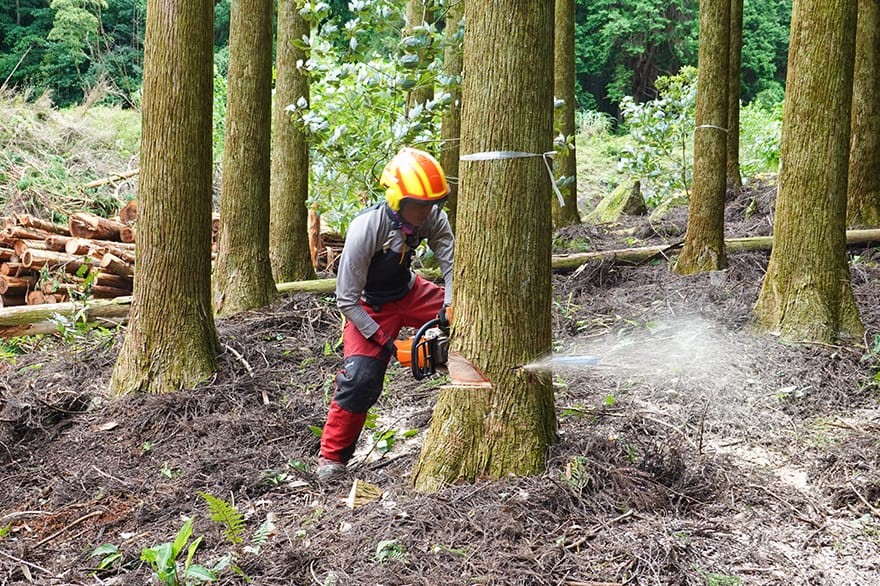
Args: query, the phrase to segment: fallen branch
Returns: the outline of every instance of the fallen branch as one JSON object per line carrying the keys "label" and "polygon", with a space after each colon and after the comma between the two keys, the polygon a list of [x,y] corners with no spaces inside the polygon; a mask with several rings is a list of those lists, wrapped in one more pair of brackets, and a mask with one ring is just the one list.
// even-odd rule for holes
{"label": "fallen branch", "polygon": [[115,174],[87,183],[83,187],[87,189],[92,188],[96,188],[111,183],[117,182],[131,178],[139,173],[139,169],[135,169]]}

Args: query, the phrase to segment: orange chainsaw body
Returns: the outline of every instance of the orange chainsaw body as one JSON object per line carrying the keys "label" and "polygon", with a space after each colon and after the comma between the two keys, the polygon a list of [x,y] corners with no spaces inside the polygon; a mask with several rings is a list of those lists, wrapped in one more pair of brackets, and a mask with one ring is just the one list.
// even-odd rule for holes
{"label": "orange chainsaw body", "polygon": [[404,366],[410,367],[414,377],[418,381],[435,373],[438,367],[445,366],[448,360],[448,328],[438,327],[438,320],[432,320],[421,327],[415,335],[408,339],[395,341],[397,360]]}

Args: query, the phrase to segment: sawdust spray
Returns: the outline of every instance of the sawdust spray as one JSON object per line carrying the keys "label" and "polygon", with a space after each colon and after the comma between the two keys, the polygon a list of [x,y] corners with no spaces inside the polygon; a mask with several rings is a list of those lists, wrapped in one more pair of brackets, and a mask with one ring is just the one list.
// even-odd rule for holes
{"label": "sawdust spray", "polygon": [[750,360],[741,340],[745,334],[728,331],[721,326],[701,317],[686,317],[649,320],[591,340],[570,344],[560,352],[538,359],[523,368],[534,370],[551,371],[562,374],[585,369],[601,369],[606,376],[611,371],[627,377],[635,376],[656,381],[685,377],[692,381],[719,387],[728,385],[731,380],[748,376]]}

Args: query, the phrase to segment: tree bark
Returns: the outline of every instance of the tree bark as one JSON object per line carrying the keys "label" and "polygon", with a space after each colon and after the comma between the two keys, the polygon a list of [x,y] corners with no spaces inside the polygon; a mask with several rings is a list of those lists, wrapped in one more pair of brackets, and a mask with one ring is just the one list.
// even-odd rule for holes
{"label": "tree bark", "polygon": [[850,126],[839,121],[850,121],[851,113],[857,6],[855,0],[795,0],[792,13],[791,37],[780,156],[783,164],[780,170],[772,253],[755,309],[759,329],[778,333],[782,339],[827,342],[861,338],[864,331],[854,299],[845,248],[847,174]]}
{"label": "tree bark", "polygon": [[[407,0],[405,17],[406,21],[405,35],[409,36],[413,34],[416,27],[426,26],[434,23],[434,14],[433,5],[436,0]],[[418,105],[422,105],[433,99],[434,93],[433,85],[421,83],[408,92],[406,100],[406,116],[409,117],[410,111]],[[422,57],[421,62],[433,61],[432,48],[418,50]]]}
{"label": "tree bark", "polygon": [[880,32],[880,8],[876,0],[859,0],[852,110],[852,132],[849,162],[847,201],[847,225],[854,227],[880,227],[880,128]]}
{"label": "tree bark", "polygon": [[269,212],[272,40],[273,0],[233,1],[231,5],[227,116],[220,204],[220,230],[217,259],[213,275],[213,304],[216,314],[225,316],[270,304],[276,295],[269,257]]}
{"label": "tree bark", "polygon": [[[412,477],[416,490],[431,491],[453,482],[537,473],[544,469],[548,446],[556,440],[556,421],[550,377],[536,376],[518,368],[551,350],[551,306],[550,259],[552,226],[548,201],[552,189],[541,157],[462,161],[455,269],[455,318],[450,349],[468,360],[491,382],[491,389],[453,383],[439,392],[434,417]],[[464,43],[464,72],[461,151],[466,154],[511,150],[540,154],[551,150],[552,138],[553,3],[504,0],[492,2],[465,2],[465,16],[468,28]],[[506,269],[511,262],[518,270]]]}
{"label": "tree bark", "polygon": [[727,157],[726,163],[727,171],[727,185],[735,198],[741,194],[743,186],[739,158],[740,136],[740,105],[743,37],[743,0],[730,0],[731,13],[730,18],[730,31],[729,64],[728,77],[729,81],[728,94]]}
{"label": "tree bark", "polygon": [[139,237],[136,245],[138,267],[128,328],[110,382],[111,391],[119,395],[134,392],[163,393],[195,386],[216,371],[219,344],[210,304],[212,177],[213,15],[212,0],[148,0],[145,54],[139,186]]}
{"label": "tree bark", "polygon": [[304,131],[292,121],[286,108],[303,100],[310,101],[308,73],[298,63],[306,64],[307,54],[301,46],[303,36],[309,37],[310,23],[300,15],[301,0],[278,0],[276,75],[274,105],[271,162],[269,239],[269,254],[274,280],[280,282],[315,278],[315,268],[312,263],[308,240],[308,215],[307,202],[309,190],[309,148]]}
{"label": "tree bark", "polygon": [[556,100],[562,100],[562,105],[554,109],[555,122],[554,127],[555,133],[565,139],[565,144],[557,146],[554,165],[555,177],[565,205],[561,205],[557,197],[551,195],[553,229],[580,223],[577,193],[577,166],[575,144],[576,129],[575,124],[575,0],[556,0],[555,7],[554,82],[554,96]]}
{"label": "tree bark", "polygon": [[694,183],[688,210],[688,224],[684,247],[673,270],[681,275],[725,268],[726,264],[723,233],[724,227],[724,206],[726,193],[729,63],[731,0],[702,0],[700,4],[700,36],[698,62],[697,100],[695,122],[693,178]]}
{"label": "tree bark", "polygon": [[456,216],[459,180],[459,170],[461,115],[462,38],[464,29],[463,14],[463,2],[458,0],[446,0],[446,25],[444,39],[445,43],[443,69],[445,78],[450,81],[445,89],[451,94],[451,103],[442,115],[441,126],[441,145],[439,160],[448,178],[449,194],[445,208],[453,229],[456,225]]}

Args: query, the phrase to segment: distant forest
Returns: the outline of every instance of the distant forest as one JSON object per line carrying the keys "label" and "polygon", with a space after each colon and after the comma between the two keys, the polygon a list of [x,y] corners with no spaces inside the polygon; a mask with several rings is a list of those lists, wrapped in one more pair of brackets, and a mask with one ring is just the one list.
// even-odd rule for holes
{"label": "distant forest", "polygon": [[[54,103],[61,107],[81,102],[91,88],[101,85],[110,91],[103,97],[129,107],[138,105],[141,80],[147,0],[11,0],[0,5],[0,86],[37,96],[49,92]],[[620,99],[628,95],[641,102],[655,97],[654,81],[658,76],[674,74],[684,65],[697,65],[698,0],[578,0],[576,19],[577,91],[579,109],[599,110],[616,116]],[[742,96],[744,103],[765,96],[768,102],[781,101],[785,80],[791,0],[745,0]],[[226,52],[229,30],[229,0],[219,0],[215,6],[215,62],[218,75],[225,75]],[[329,7],[321,31],[343,45],[345,24],[353,16],[347,0],[331,0],[325,3]],[[397,7],[402,29],[405,0],[368,0]],[[435,0],[438,27],[443,27],[443,6],[448,0]]]}

